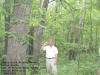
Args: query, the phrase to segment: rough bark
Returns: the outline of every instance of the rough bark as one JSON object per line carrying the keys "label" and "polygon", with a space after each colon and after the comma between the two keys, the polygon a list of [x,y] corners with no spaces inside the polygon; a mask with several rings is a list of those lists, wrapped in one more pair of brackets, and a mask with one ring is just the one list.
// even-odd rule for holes
{"label": "rough bark", "polygon": [[33,59],[34,63],[34,64],[38,65],[39,63],[40,50],[41,46],[42,36],[43,31],[40,26],[36,26],[35,28],[34,26],[34,36],[35,40],[34,38],[34,44],[33,49],[34,47],[33,55],[33,57],[34,61]]}
{"label": "rough bark", "polygon": [[[37,71],[39,63],[40,53],[41,43],[42,39],[43,29],[42,27],[38,25],[39,26],[34,26],[34,40],[33,44],[34,42],[33,49],[33,63],[35,63],[31,66],[35,69],[33,70],[32,68],[31,75],[32,75],[36,73],[37,73]],[[48,7],[48,4],[49,0],[44,0],[42,8],[43,10],[46,11]],[[43,14],[41,14],[43,20],[41,20],[40,25],[45,26],[45,16],[46,18],[45,12]]]}
{"label": "rough bark", "polygon": [[75,25],[75,14],[73,10],[72,12],[72,21],[71,34],[70,38],[70,42],[71,44],[74,40],[73,37],[74,39],[73,35],[74,37]]}
{"label": "rough bark", "polygon": [[[42,37],[43,32],[43,28],[42,28],[39,26],[35,26],[34,29],[34,39],[35,37],[34,44],[34,53],[33,51],[34,58],[34,60],[37,64],[39,61],[40,50]],[[44,0],[43,7],[42,8],[46,10],[47,10],[48,6],[48,4],[49,0]],[[45,15],[46,17],[45,13],[41,15],[43,20],[39,23],[43,26],[45,26],[45,21],[44,23],[45,19]]]}
{"label": "rough bark", "polygon": [[[17,1],[19,0],[15,0],[14,3],[14,7],[13,22],[14,22],[11,26],[10,24],[9,32],[12,32],[17,34],[17,40],[13,37],[8,37],[8,41],[7,54],[7,61],[11,62],[13,62],[9,64],[10,68],[8,69],[10,70],[8,74],[9,75],[16,75],[16,68],[13,68],[13,72],[12,69],[11,71],[12,67],[11,68],[12,64],[18,66],[18,67],[20,71],[19,70],[18,75],[25,75],[26,74],[25,70],[24,66],[25,68],[25,63],[22,62],[25,62],[26,50],[26,45],[22,45],[22,41],[25,36],[27,35],[28,27],[28,23],[25,15],[27,14],[25,13],[30,11],[27,11],[27,7],[29,10],[28,6],[29,8],[30,3],[27,3],[23,0]],[[21,7],[21,6],[23,3],[25,7]]]}

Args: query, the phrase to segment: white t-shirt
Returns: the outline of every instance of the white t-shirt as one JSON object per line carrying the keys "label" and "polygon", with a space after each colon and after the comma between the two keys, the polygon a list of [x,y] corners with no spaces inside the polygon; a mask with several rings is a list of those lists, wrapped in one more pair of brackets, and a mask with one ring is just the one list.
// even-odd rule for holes
{"label": "white t-shirt", "polygon": [[56,54],[58,54],[58,51],[56,47],[55,46],[49,47],[51,46],[46,46],[42,49],[46,51],[46,58],[51,58],[55,57]]}

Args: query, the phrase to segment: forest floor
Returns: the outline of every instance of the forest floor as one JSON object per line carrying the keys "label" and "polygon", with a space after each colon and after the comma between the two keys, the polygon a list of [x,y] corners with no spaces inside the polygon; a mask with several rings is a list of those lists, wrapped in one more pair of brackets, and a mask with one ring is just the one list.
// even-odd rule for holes
{"label": "forest floor", "polygon": [[[98,70],[100,67],[100,55],[95,53],[86,54],[86,53],[77,54],[77,55],[75,60],[69,60],[68,58],[68,54],[67,56],[65,52],[65,54],[63,53],[64,54],[60,54],[59,53],[57,66],[58,70],[58,75],[97,75],[98,74]],[[40,71],[40,74],[38,75],[51,75],[46,73],[46,69],[40,69],[39,73]],[[40,66],[42,66],[41,64]]]}
{"label": "forest floor", "polygon": [[[98,70],[100,67],[100,54],[94,53],[87,53],[89,54],[83,53],[77,54],[75,60],[69,60],[68,58],[68,54],[64,53],[59,53],[58,58],[57,67],[58,71],[58,75],[97,75],[98,74]],[[40,70],[39,68],[39,74],[35,74],[38,75],[51,75],[47,73],[46,72],[45,61],[45,57],[41,57],[42,56],[46,55],[45,54],[46,53],[42,53],[45,55],[42,55],[40,57],[40,68],[39,66]],[[26,69],[26,75],[31,75],[30,72],[30,70],[28,69]],[[28,63],[27,65],[30,67]]]}

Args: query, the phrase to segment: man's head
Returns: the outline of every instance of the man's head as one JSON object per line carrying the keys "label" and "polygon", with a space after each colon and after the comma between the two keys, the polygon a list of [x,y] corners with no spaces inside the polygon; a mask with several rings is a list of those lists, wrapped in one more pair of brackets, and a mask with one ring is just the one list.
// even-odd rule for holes
{"label": "man's head", "polygon": [[52,48],[53,44],[53,39],[49,39],[49,44]]}

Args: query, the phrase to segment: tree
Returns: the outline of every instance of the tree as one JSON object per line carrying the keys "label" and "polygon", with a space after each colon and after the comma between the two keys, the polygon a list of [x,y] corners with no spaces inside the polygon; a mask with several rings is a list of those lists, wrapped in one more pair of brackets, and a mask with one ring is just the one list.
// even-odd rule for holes
{"label": "tree", "polygon": [[[34,26],[34,33],[33,32],[34,40],[33,40],[33,61],[32,62],[33,62],[33,65],[32,66],[34,68],[34,70],[32,68],[31,75],[36,73],[37,70],[38,69],[38,65],[39,65],[39,58],[40,58],[40,49],[41,49],[42,35],[43,34],[43,28],[41,26],[45,26],[45,17],[46,17],[46,14],[45,13],[48,7],[48,2],[49,2],[49,0],[44,0],[43,4],[42,9],[44,12],[43,14],[41,14],[42,20],[40,21],[40,23],[39,23],[40,25]],[[40,4],[41,4],[41,3]],[[35,15],[34,15],[35,16]],[[40,25],[41,25],[41,26]]]}
{"label": "tree", "polygon": [[92,27],[93,29],[92,18],[92,0],[91,0],[91,4],[90,15],[90,33],[91,31],[90,36],[89,45],[89,49],[93,51],[93,31]]}
{"label": "tree", "polygon": [[18,1],[20,0],[15,0],[14,3],[14,13],[12,17],[13,23],[14,24],[11,24],[9,29],[9,33],[11,33],[11,35],[9,35],[8,39],[7,54],[7,61],[11,62],[13,63],[9,63],[10,67],[10,70],[8,74],[11,75],[11,74],[15,75],[16,73],[16,68],[13,68],[13,71],[11,70],[12,66],[10,65],[14,65],[18,66],[19,70],[21,70],[23,71],[19,71],[19,73],[17,74],[21,75],[25,75],[25,63],[22,62],[25,62],[26,52],[26,45],[22,45],[22,43],[23,37],[24,39],[27,34],[28,28],[28,22],[25,15],[28,14],[25,12],[30,12],[26,10],[31,8],[28,8],[31,2],[29,3],[25,2],[27,1],[22,0]]}

